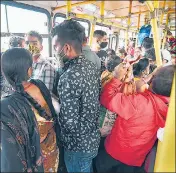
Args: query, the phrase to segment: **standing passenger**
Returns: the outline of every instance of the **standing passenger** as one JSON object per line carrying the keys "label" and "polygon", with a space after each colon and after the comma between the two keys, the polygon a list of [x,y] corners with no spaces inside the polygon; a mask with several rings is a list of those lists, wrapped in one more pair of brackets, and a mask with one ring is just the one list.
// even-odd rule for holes
{"label": "standing passenger", "polygon": [[85,57],[87,59],[94,63],[99,71],[100,71],[101,67],[101,61],[99,57],[98,57],[96,53],[91,50],[89,45],[87,45],[87,40],[86,36],[84,36],[83,45],[83,49],[82,47],[83,54]]}
{"label": "standing passenger", "polygon": [[105,31],[99,30],[95,30],[97,31],[94,31],[93,37],[92,50],[96,52],[101,61],[101,73],[106,69],[105,66],[105,60],[108,56],[107,52],[104,50],[102,50],[106,48],[108,44],[107,39],[107,33]]}
{"label": "standing passenger", "polygon": [[61,139],[63,143],[64,147],[64,154],[65,162],[68,172],[91,172],[92,159],[96,157],[100,140],[100,133],[98,127],[97,121],[99,114],[99,76],[96,69],[94,64],[86,59],[82,54],[82,47],[84,36],[85,29],[77,22],[72,20],[66,20],[58,25],[53,29],[54,48],[58,55],[64,62],[64,71],[60,78],[58,85],[58,92],[61,104],[61,108],[59,118],[60,123],[61,127]]}
{"label": "standing passenger", "polygon": [[[122,84],[121,79],[129,72],[127,67],[126,69],[122,63],[115,70],[114,77],[104,88],[100,99],[102,105],[106,107],[109,110],[119,115],[116,120],[110,135],[106,139],[105,143],[105,147],[106,151],[102,151],[97,157],[97,165],[99,165],[99,172],[114,172],[113,168],[123,167],[133,171],[136,167],[140,167],[143,163],[147,155],[153,146],[157,138],[157,131],[160,127],[164,128],[168,109],[169,99],[171,91],[172,83],[175,71],[175,67],[171,65],[171,66],[162,67],[154,74],[149,90],[144,90],[146,91],[129,95],[125,95],[120,91],[120,87]],[[141,86],[145,84],[145,83],[142,79],[138,84]],[[109,166],[105,164],[109,161]]]}
{"label": "standing passenger", "polygon": [[42,46],[43,40],[43,39],[41,35],[37,32],[35,31],[31,31],[27,33],[26,39],[26,43],[29,47],[29,49],[33,55],[33,73],[32,78],[34,79],[38,79],[42,81],[46,86],[49,90],[51,93],[53,90],[54,80],[56,76],[56,72],[53,66],[42,56],[41,52],[43,49],[43,44]]}

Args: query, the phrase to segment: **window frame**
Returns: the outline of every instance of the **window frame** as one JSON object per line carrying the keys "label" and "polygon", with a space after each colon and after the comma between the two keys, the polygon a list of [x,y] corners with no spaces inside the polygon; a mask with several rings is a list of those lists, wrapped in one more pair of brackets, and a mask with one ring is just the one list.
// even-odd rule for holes
{"label": "window frame", "polygon": [[31,5],[25,4],[20,2],[8,1],[1,1],[1,4],[5,5],[6,15],[7,13],[6,19],[7,25],[8,29],[7,27],[7,32],[3,32],[1,33],[1,37],[5,36],[16,35],[23,36],[27,33],[13,33],[9,32],[9,31],[8,14],[7,9],[6,7],[8,6],[15,7],[20,9],[24,9],[36,12],[39,12],[45,14],[47,17],[48,30],[48,34],[40,34],[44,37],[42,38],[48,38],[49,57],[50,56],[52,55],[52,49],[51,51],[52,46],[52,42],[51,38],[50,33],[52,27],[51,26],[51,16],[50,12],[46,9],[39,7],[38,7]]}
{"label": "window frame", "polygon": [[[91,24],[89,20],[75,17],[74,19],[73,17],[74,20],[88,23],[88,38],[90,36],[90,32]],[[53,24],[55,24],[55,19],[58,17],[62,17],[66,19],[66,14],[60,13],[55,13],[54,17],[53,18]]]}

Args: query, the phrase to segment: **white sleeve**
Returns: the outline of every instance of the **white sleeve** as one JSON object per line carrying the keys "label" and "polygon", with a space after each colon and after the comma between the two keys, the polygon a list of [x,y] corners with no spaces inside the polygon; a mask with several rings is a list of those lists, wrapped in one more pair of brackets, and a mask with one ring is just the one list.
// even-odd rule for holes
{"label": "white sleeve", "polygon": [[157,132],[157,138],[162,142],[163,142],[164,130],[164,128],[159,128]]}

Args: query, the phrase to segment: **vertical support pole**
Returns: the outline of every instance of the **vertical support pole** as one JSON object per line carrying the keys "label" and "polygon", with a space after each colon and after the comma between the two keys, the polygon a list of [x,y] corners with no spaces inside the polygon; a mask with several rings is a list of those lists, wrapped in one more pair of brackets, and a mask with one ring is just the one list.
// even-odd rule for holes
{"label": "vertical support pole", "polygon": [[161,53],[160,51],[161,45],[159,31],[158,27],[157,12],[157,8],[159,8],[159,1],[157,0],[154,1],[154,7],[151,1],[147,1],[145,2],[150,11],[151,17],[151,23],[153,35],[154,43],[155,52],[157,65],[160,66],[162,65]]}
{"label": "vertical support pole", "polygon": [[158,144],[156,157],[154,169],[154,172],[175,172],[176,170],[175,165],[176,167],[175,150],[175,140],[176,136],[175,129],[176,131],[175,116],[175,81],[176,83],[175,78],[176,76],[174,76],[172,87],[171,95],[170,99],[168,112],[165,126],[163,140],[161,143],[159,140]]}
{"label": "vertical support pole", "polygon": [[89,45],[91,46],[92,45],[94,30],[95,32],[95,27],[97,19],[97,18],[94,17],[94,19],[92,19],[91,27],[89,39]]}
{"label": "vertical support pole", "polygon": [[105,1],[101,1],[100,12],[102,22],[104,19],[104,9]]}
{"label": "vertical support pole", "polygon": [[70,17],[71,7],[71,0],[67,0],[66,13],[67,13],[66,16],[67,14],[67,19],[68,19],[72,18]]}
{"label": "vertical support pole", "polygon": [[[138,21],[137,30],[137,34],[139,32],[140,24],[140,20],[141,14],[139,14],[138,17]],[[138,41],[138,37],[136,37],[136,41],[135,45],[137,45],[134,47],[137,47]]]}
{"label": "vertical support pole", "polygon": [[125,41],[125,48],[127,49],[128,38],[128,34],[131,21],[131,14],[132,4],[132,0],[130,0],[129,8],[129,12],[128,16],[129,14],[128,19],[127,25],[128,23],[128,29],[126,30]]}
{"label": "vertical support pole", "polygon": [[93,35],[95,28],[95,24],[93,22],[91,26],[90,34],[89,39],[90,37],[89,42],[90,47],[92,45]]}
{"label": "vertical support pole", "polygon": [[[166,27],[165,28],[166,30],[165,30],[162,44],[162,49],[164,49],[166,41],[167,31],[167,30]],[[165,27],[166,26],[168,25],[169,19],[169,14],[167,14],[166,22]]]}

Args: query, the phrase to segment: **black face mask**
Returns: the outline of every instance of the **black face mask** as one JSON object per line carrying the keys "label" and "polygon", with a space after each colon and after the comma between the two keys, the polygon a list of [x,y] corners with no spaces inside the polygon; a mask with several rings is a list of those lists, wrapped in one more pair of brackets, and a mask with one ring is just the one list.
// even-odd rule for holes
{"label": "black face mask", "polygon": [[103,49],[107,47],[108,43],[109,42],[102,42],[101,44],[100,42],[100,47]]}

